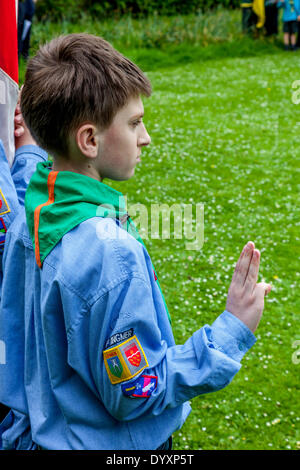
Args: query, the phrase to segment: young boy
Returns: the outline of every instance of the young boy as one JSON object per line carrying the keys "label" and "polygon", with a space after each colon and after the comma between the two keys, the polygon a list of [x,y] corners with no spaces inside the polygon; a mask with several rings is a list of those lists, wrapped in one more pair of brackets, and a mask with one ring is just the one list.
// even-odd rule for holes
{"label": "young boy", "polygon": [[[30,179],[36,168],[36,164],[41,161],[47,160],[47,155],[43,150],[38,148],[28,132],[25,134],[22,124],[22,118],[19,103],[16,108],[15,117],[15,155],[14,164],[10,167],[1,140],[0,143],[0,302],[1,297],[3,273],[2,268],[2,260],[6,239],[7,231],[20,210],[20,206],[24,206],[25,190]],[[5,363],[6,357],[6,352],[5,343],[0,339],[0,364]],[[0,420],[2,421],[7,413],[7,408],[0,403]],[[23,158],[25,154],[27,158]]]}
{"label": "young boy", "polygon": [[279,8],[284,7],[283,18],[284,46],[285,50],[289,50],[296,51],[296,43],[297,37],[296,37],[298,30],[298,23],[297,23],[300,19],[300,0],[285,0],[283,1],[277,0],[277,7]]}
{"label": "young boy", "polygon": [[21,98],[22,113],[34,139],[53,156],[54,162],[39,163],[27,189],[25,205],[27,214],[21,213],[7,233],[0,325],[7,348],[7,362],[0,367],[1,386],[0,399],[12,409],[2,426],[2,447],[6,449],[18,448],[61,449],[170,449],[172,432],[181,427],[190,412],[189,400],[200,394],[219,390],[228,384],[240,368],[243,355],[256,341],[253,334],[262,316],[265,295],[272,286],[257,282],[260,255],[251,241],[246,245],[237,264],[228,295],[226,309],[214,322],[199,329],[182,345],[175,345],[167,309],[151,260],[126,210],[123,196],[103,183],[103,179],[125,180],[133,176],[135,167],[141,160],[141,150],[151,142],[143,122],[144,110],[140,95],[150,96],[150,82],[139,68],[120,54],[101,38],[84,34],[76,34],[57,38],[41,48],[35,57],[29,62]]}
{"label": "young boy", "polygon": [[[1,289],[3,276],[2,269],[2,259],[5,243],[7,230],[15,215],[19,208],[18,199],[11,175],[3,144],[0,139],[0,302],[1,300]],[[5,361],[5,344],[0,341],[0,365]],[[7,409],[0,402],[0,420],[2,420],[7,413]]]}

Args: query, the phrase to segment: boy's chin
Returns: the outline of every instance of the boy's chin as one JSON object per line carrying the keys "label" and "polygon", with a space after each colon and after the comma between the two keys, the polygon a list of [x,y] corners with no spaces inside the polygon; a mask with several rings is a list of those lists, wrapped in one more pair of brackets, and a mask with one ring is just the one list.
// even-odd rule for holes
{"label": "boy's chin", "polygon": [[114,181],[126,181],[130,179],[134,176],[135,169],[133,168],[131,172],[127,174],[117,175],[113,174],[115,175],[107,176],[103,177],[103,181],[105,179],[108,179]]}

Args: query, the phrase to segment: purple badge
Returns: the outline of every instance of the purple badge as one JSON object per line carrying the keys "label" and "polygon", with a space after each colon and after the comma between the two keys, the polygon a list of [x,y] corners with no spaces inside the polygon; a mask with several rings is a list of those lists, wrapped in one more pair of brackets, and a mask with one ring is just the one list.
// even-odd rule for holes
{"label": "purple badge", "polygon": [[122,390],[123,394],[127,396],[138,397],[143,397],[147,398],[151,396],[152,392],[156,389],[157,385],[157,376],[141,375],[138,379],[122,385]]}

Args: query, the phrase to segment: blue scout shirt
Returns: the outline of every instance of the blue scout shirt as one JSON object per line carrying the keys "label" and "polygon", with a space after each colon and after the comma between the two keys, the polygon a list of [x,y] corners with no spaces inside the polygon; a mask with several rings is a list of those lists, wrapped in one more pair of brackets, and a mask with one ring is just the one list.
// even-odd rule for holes
{"label": "blue scout shirt", "polygon": [[[0,231],[0,302],[3,276],[2,267],[2,260],[5,244],[7,231],[20,210],[20,206],[24,206],[25,190],[38,162],[44,161],[48,158],[46,152],[36,146],[28,145],[22,147],[16,151],[14,163],[10,170],[2,143],[0,140],[0,227],[5,227],[5,229]],[[16,426],[17,426],[22,437],[19,438],[16,447],[26,448],[30,448],[32,445],[28,416],[21,414],[17,410],[13,413],[11,411],[4,421],[6,423],[5,428],[10,423],[14,422],[13,433]],[[4,370],[1,366],[5,364],[7,358],[6,341],[2,337],[1,322],[4,321],[1,316],[0,327],[0,374]],[[24,429],[28,428],[29,432],[20,432],[22,425]],[[2,428],[0,425],[0,443],[1,441]]]}
{"label": "blue scout shirt", "polygon": [[36,164],[41,161],[44,161],[48,158],[46,152],[38,147],[31,145],[27,145],[22,147],[16,151],[14,163],[11,169],[8,164],[5,153],[4,147],[0,139],[0,299],[1,301],[2,269],[2,258],[4,250],[6,235],[7,231],[17,214],[21,206],[24,206],[25,191],[32,175],[36,168]]}
{"label": "blue scout shirt", "polygon": [[[7,230],[19,209],[19,205],[16,190],[11,175],[9,166],[6,157],[4,147],[0,139],[0,302],[1,300],[1,289],[3,276],[2,269],[2,259],[5,243]],[[0,364],[4,363],[6,355],[5,344],[0,337]],[[6,410],[0,403],[0,415],[2,420]]]}
{"label": "blue scout shirt", "polygon": [[285,0],[283,1],[279,1],[277,4],[277,8],[284,7],[283,15],[282,19],[284,22],[291,21],[296,21],[298,16],[300,15],[300,0]]}
{"label": "blue scout shirt", "polygon": [[[8,229],[19,211],[20,205],[24,207],[25,191],[30,179],[36,168],[36,163],[47,160],[47,154],[41,149],[32,145],[27,145],[22,147],[16,151],[14,164],[10,170],[3,145],[0,139],[0,299],[1,301],[2,271],[2,260],[5,244],[6,234]],[[23,157],[25,153],[26,158]]]}
{"label": "blue scout shirt", "polygon": [[156,282],[151,261],[145,247],[123,229],[118,220],[96,217],[84,221],[66,234],[45,259],[42,269],[38,268],[26,223],[23,208],[8,231],[4,259],[5,270],[1,311],[1,337],[5,339],[7,347],[7,360],[5,365],[0,365],[0,400],[13,410],[2,425],[2,445],[3,449],[34,448],[33,442],[46,449],[156,449],[176,430],[182,426],[190,411],[189,400],[200,394],[216,391],[226,386],[241,367],[240,361],[245,353],[255,342],[254,334],[238,319],[225,310],[214,322],[199,329],[182,345],[176,345],[161,293]]}
{"label": "blue scout shirt", "polygon": [[10,225],[19,209],[19,205],[16,190],[12,179],[10,169],[6,157],[4,148],[1,139],[0,141],[0,300],[1,298],[2,270],[2,257],[4,249],[7,229]]}

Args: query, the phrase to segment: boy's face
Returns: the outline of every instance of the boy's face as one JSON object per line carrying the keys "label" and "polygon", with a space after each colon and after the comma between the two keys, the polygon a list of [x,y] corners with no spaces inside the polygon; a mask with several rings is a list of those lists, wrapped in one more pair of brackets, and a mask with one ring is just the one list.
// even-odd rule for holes
{"label": "boy's face", "polygon": [[134,175],[135,166],[142,160],[140,158],[142,147],[149,145],[151,141],[142,120],[144,113],[144,109],[142,101],[140,97],[132,97],[128,102],[116,115],[111,125],[103,131],[99,131],[99,149],[96,162],[96,167],[101,179],[107,178],[120,181],[129,179]]}

